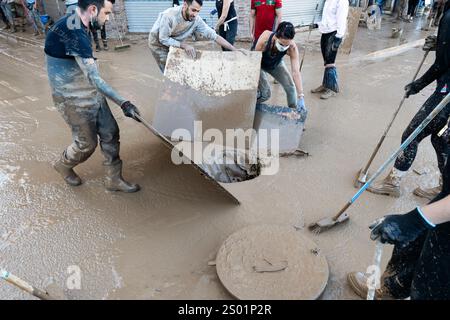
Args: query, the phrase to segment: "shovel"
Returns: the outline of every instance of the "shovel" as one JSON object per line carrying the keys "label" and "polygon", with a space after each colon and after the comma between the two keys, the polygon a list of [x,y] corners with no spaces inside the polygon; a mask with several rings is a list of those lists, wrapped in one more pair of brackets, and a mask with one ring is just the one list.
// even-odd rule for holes
{"label": "shovel", "polygon": [[[394,113],[392,118],[375,148],[372,153],[369,160],[363,169],[360,169],[354,182],[354,187],[359,188],[367,182],[369,168],[378,152],[394,122],[396,118],[406,99],[406,96],[404,96],[401,101],[398,107]],[[414,82],[420,70],[430,51],[428,49],[425,53],[423,58],[413,78]]]}
{"label": "shovel", "polygon": [[324,230],[331,228],[336,225],[347,221],[349,217],[346,211],[387,167],[391,162],[395,160],[400,153],[410,144],[431,121],[436,117],[438,113],[450,103],[450,92],[422,122],[401,145],[379,168],[369,180],[363,185],[343,208],[335,216],[323,219],[309,225],[309,230],[319,233]]}

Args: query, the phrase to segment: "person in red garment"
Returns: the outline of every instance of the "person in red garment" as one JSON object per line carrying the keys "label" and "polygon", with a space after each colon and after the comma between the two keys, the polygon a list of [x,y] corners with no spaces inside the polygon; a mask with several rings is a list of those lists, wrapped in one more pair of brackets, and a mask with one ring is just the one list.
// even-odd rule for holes
{"label": "person in red garment", "polygon": [[279,24],[282,20],[282,0],[251,0],[251,7],[250,28],[253,39],[253,47],[255,46],[257,41],[259,37],[265,30],[272,31],[276,30]]}

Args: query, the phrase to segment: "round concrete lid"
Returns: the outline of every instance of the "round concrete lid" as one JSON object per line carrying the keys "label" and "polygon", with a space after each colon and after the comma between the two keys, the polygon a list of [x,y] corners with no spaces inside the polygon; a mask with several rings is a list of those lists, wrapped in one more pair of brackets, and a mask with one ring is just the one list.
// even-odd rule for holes
{"label": "round concrete lid", "polygon": [[329,272],[326,259],[320,252],[316,244],[298,231],[294,227],[274,225],[250,226],[240,230],[228,237],[221,247],[216,258],[216,267],[219,278],[227,290],[236,298],[246,300],[262,300],[266,299],[283,300],[317,299],[325,288],[328,280]]}

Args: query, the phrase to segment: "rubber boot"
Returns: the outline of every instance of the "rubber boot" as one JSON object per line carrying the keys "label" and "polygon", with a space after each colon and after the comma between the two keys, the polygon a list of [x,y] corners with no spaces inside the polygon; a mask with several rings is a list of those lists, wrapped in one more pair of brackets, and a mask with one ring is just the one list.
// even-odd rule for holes
{"label": "rubber boot", "polygon": [[77,186],[82,184],[82,181],[80,177],[75,173],[73,169],[75,165],[71,164],[69,164],[66,160],[64,155],[62,155],[61,159],[56,162],[53,166],[55,170],[59,173],[66,182],[68,184],[72,186]]}
{"label": "rubber boot", "polygon": [[131,184],[124,180],[122,176],[122,161],[120,160],[114,164],[110,165],[105,165],[106,171],[105,186],[108,191],[120,191],[130,193],[136,192],[140,190],[140,186],[136,184]]}
{"label": "rubber boot", "polygon": [[367,190],[373,193],[378,194],[386,195],[396,197],[400,197],[400,185],[402,175],[405,173],[394,168],[393,168],[387,177],[381,181],[373,183]]}
{"label": "rubber boot", "polygon": [[425,188],[417,187],[413,192],[413,194],[419,197],[425,198],[429,200],[433,200],[442,190],[443,184],[442,175],[439,180],[439,185],[431,188]]}
{"label": "rubber boot", "polygon": [[316,88],[311,90],[311,93],[322,93],[326,91],[326,88],[322,85],[320,85],[320,86]]}
{"label": "rubber boot", "polygon": [[[369,291],[368,284],[368,275],[362,272],[352,272],[347,275],[348,284],[357,295],[365,300],[367,299],[368,289]],[[394,298],[389,293],[386,287],[381,284],[380,288],[375,289],[375,293],[374,300],[393,300]]]}

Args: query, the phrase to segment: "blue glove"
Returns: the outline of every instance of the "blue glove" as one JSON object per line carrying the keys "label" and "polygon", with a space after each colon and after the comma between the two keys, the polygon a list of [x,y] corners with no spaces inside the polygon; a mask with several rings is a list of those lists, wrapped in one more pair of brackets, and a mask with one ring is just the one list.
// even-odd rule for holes
{"label": "blue glove", "polygon": [[296,109],[299,113],[302,110],[306,109],[304,99],[304,97],[300,97],[299,99],[298,97]]}

